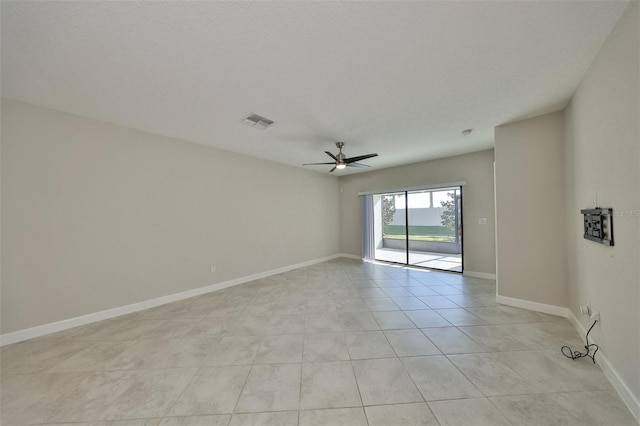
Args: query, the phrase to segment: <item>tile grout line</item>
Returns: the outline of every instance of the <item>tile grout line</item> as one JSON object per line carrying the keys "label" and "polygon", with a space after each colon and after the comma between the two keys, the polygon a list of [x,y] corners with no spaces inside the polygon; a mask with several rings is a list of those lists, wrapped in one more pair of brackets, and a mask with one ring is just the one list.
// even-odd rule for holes
{"label": "tile grout line", "polygon": [[[530,352],[535,349],[539,352],[546,353],[551,353],[552,348],[549,347],[529,349],[524,349],[501,351],[496,351],[484,346],[480,341],[465,332],[462,328],[484,326],[482,325],[471,325],[465,326],[462,325],[458,326],[451,326],[472,341],[486,349],[488,351],[480,353],[489,353],[495,358],[496,354],[509,353]],[[477,389],[483,400],[488,400],[495,409],[506,418],[506,413],[499,409],[494,402],[489,398],[496,398],[500,396],[486,396],[484,392],[482,392],[474,382],[469,379],[456,364],[451,361],[451,357],[458,354],[441,354],[441,356],[445,356],[448,361],[453,364],[457,371]],[[250,367],[237,399],[232,413],[230,414],[233,416],[237,407],[240,398],[247,385],[248,380],[256,365],[258,353],[262,344],[267,336],[266,331],[260,334],[261,338],[255,355],[252,360]],[[298,402],[298,421],[300,421],[300,408],[302,392],[302,372],[304,364],[305,337],[307,336],[306,321],[302,341],[302,360],[300,363],[300,386]],[[236,303],[247,302],[250,307],[254,300],[247,296],[248,292],[239,292],[235,293],[230,293],[224,296],[229,300]],[[166,415],[176,403],[184,394],[185,390],[190,386],[198,375],[207,366],[200,366],[195,372],[193,376],[165,414]],[[523,324],[536,323],[534,324],[549,322],[551,320],[545,321],[532,319],[528,321],[524,320],[516,322],[499,323],[495,324],[489,321],[485,326],[494,326],[514,324]],[[413,378],[407,371],[401,358],[395,348],[390,343],[389,339],[385,333],[385,330],[378,330],[382,332],[385,337],[387,342],[391,347],[396,356],[389,359],[399,359],[406,374],[408,374],[413,384],[417,387]],[[519,394],[504,394],[507,396],[550,394],[573,394],[576,392],[584,392],[582,391],[569,391],[538,392]],[[322,281],[316,278],[313,284],[307,279],[305,285],[307,286],[305,294],[312,291],[316,291],[320,289],[319,281]],[[495,304],[483,304],[475,306],[467,306],[466,308],[456,304],[461,309],[473,315],[476,315],[474,313],[469,311],[469,309],[479,308],[486,308],[495,307]],[[356,384],[358,391],[362,408],[365,414],[365,418],[369,421],[362,399],[361,389],[356,377]],[[273,287],[278,291],[286,291],[286,289],[290,287],[289,282],[295,281],[291,279],[287,279],[287,286]],[[337,306],[335,302],[346,298],[341,297],[335,298],[333,293],[329,292],[330,297],[334,304],[337,312]],[[373,314],[375,312],[387,312],[385,311],[372,311],[368,308],[367,312],[374,318],[375,323],[379,325],[378,321]],[[351,359],[351,355],[349,355],[349,361],[355,378],[355,372],[354,365],[356,361]],[[178,367],[169,367],[161,369],[146,369],[140,371],[163,370],[172,369]],[[431,413],[435,416],[429,405],[429,401],[425,400],[424,396],[421,397],[426,404]],[[119,397],[116,397],[113,401],[106,406],[105,411],[109,409]],[[519,377],[523,377],[511,366],[507,365],[505,366],[516,373]],[[92,370],[92,372],[97,371],[130,371],[128,370]],[[424,329],[418,328],[425,337],[430,341],[430,339],[424,333]],[[144,339],[143,337],[139,337],[132,340],[132,341],[137,342]],[[594,385],[594,390],[602,390],[600,385]],[[374,404],[377,405],[402,405],[399,403],[395,404]],[[405,315],[407,315],[407,311],[400,309],[399,312],[401,312]],[[466,398],[452,398],[451,400],[468,399]],[[282,294],[279,294],[277,301],[282,298]],[[175,338],[171,337],[166,340],[176,340]],[[124,393],[130,388],[130,386],[125,388]],[[205,319],[203,318],[197,323],[199,324]],[[416,355],[416,357],[426,356],[428,355]],[[383,288],[378,286],[378,288],[384,292]],[[344,328],[341,333],[344,337]],[[48,374],[48,372],[43,372],[40,374]],[[35,373],[23,373],[26,375]],[[109,341],[120,341],[118,340],[106,340]],[[296,280],[301,280],[299,276]],[[480,292],[478,294],[482,295],[484,293]],[[93,345],[94,341],[87,341],[92,343]],[[367,358],[370,359],[379,359],[377,358]],[[316,299],[307,299],[311,301]],[[397,311],[388,311],[392,313]],[[407,286],[399,286],[405,288]],[[475,293],[470,296],[475,296]],[[586,392],[593,392],[591,391],[583,391]],[[326,275],[328,279],[330,277]],[[346,266],[344,269],[347,270]],[[353,270],[349,268],[348,270]],[[448,299],[445,295],[444,297]]]}
{"label": "tile grout line", "polygon": [[[358,391],[358,395],[360,399],[361,407],[362,411],[364,414],[367,425],[371,425],[364,406],[364,402],[362,398],[362,393],[360,388],[360,384],[356,375],[354,363],[348,343],[346,341],[346,335],[345,337],[345,345],[347,348],[347,352],[349,355],[350,361],[349,361],[352,371],[354,379],[356,383],[356,387]],[[343,334],[346,332],[343,328]],[[374,319],[375,322],[375,316]],[[364,299],[363,302],[364,304]],[[368,310],[368,305],[367,308]],[[376,323],[377,325],[377,320]]]}
{"label": "tile grout line", "polygon": [[201,371],[204,367],[202,366],[198,368],[197,369],[194,374],[175,400],[172,404],[170,404],[164,413],[161,417],[163,418],[167,416],[167,415],[180,399],[186,390],[196,379],[196,378]]}
{"label": "tile grout line", "polygon": [[[298,425],[300,422],[301,401],[302,395],[302,388],[304,365],[304,359],[305,339],[307,335],[307,317],[305,314],[304,333],[303,331],[302,346],[301,360],[300,369],[300,377],[298,395],[297,413]],[[306,310],[306,304],[305,306],[305,312]]]}

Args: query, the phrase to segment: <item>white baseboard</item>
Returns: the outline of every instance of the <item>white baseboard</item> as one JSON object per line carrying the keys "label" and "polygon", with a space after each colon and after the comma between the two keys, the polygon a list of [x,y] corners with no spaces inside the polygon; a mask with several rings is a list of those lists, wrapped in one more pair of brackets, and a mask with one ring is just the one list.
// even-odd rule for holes
{"label": "white baseboard", "polygon": [[464,270],[463,272],[463,276],[467,276],[471,277],[487,279],[495,280],[496,278],[496,274],[487,273]]}
{"label": "white baseboard", "polygon": [[342,257],[346,258],[359,260],[363,260],[361,256],[359,256],[351,254],[344,253],[340,253],[335,257]]}
{"label": "white baseboard", "polygon": [[[634,395],[615,369],[606,356],[603,350],[599,347],[596,357],[596,362],[601,368],[605,375],[626,405],[634,416],[636,420],[640,423],[640,400]],[[572,311],[568,309],[568,318],[574,327],[581,336],[585,336],[587,331],[585,328]],[[592,338],[590,335],[590,342],[597,343]]]}
{"label": "white baseboard", "polygon": [[186,291],[144,301],[59,321],[0,335],[0,347],[84,325],[132,313],[189,298],[212,292],[244,283],[327,261],[342,257],[353,257],[343,253],[311,260],[266,271]]}
{"label": "white baseboard", "polygon": [[568,308],[559,306],[540,303],[521,299],[512,298],[504,296],[497,295],[496,300],[497,302],[505,305],[517,307],[530,310],[544,313],[564,317],[568,317]]}
{"label": "white baseboard", "polygon": [[[640,423],[640,400],[634,395],[607,358],[603,350],[599,348],[596,358],[596,362],[601,368],[605,375],[638,422]],[[503,304],[568,318],[574,327],[581,336],[585,336],[587,331],[571,310],[563,307],[507,297],[498,295],[496,298],[497,302]],[[590,341],[596,342],[590,337]]]}

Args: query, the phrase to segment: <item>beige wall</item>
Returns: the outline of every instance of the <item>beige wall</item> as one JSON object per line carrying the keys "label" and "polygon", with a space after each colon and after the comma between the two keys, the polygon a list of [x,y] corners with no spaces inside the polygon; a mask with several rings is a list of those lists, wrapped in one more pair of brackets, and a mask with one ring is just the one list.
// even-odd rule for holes
{"label": "beige wall", "polygon": [[[593,62],[565,111],[508,124],[495,128],[497,242],[499,295],[569,308],[586,329],[592,323],[580,313],[579,306],[588,304],[601,314],[601,323],[591,332],[616,373],[636,399],[640,399],[640,247],[640,23],[639,4],[633,1]],[[607,247],[584,239],[581,209],[594,207],[596,198],[598,206],[614,208],[614,247]]]}
{"label": "beige wall", "polygon": [[[2,100],[2,306],[2,334],[175,293],[338,253],[339,249],[338,220],[339,187],[337,178],[168,138],[162,137],[8,100]],[[216,264],[217,272],[210,275],[210,266]]]}
{"label": "beige wall", "polygon": [[563,154],[563,112],[558,112],[497,127],[495,133],[496,201],[498,266],[497,271],[498,295],[562,307],[566,307],[566,255],[564,215]]}
{"label": "beige wall", "polygon": [[[640,279],[639,271],[640,247],[639,213],[640,209],[640,108],[639,53],[640,49],[639,4],[635,1],[625,13],[586,74],[566,111],[566,140],[565,153],[567,212],[567,231],[569,271],[568,280],[568,306],[586,328],[588,319],[579,315],[579,305],[590,303],[593,309],[601,312],[601,325],[594,328],[593,334],[609,360],[636,397],[640,401]],[[581,209],[592,207],[597,193],[598,206],[614,208],[614,247],[607,247],[583,239]]]}
{"label": "beige wall", "polygon": [[[407,187],[464,181],[468,183],[463,189],[464,247],[465,270],[491,274],[495,273],[495,238],[493,170],[493,149],[475,153],[353,175],[345,176],[340,179],[341,190],[340,215],[341,244],[342,252],[360,256],[362,235],[361,224],[361,207],[358,192],[390,190]],[[487,225],[478,224],[478,218],[487,218]]]}

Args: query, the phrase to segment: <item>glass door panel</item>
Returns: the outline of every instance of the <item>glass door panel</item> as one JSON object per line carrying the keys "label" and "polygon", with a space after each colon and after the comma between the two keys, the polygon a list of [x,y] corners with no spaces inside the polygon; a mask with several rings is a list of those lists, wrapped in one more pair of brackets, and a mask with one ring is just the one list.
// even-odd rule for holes
{"label": "glass door panel", "polygon": [[445,188],[436,190],[410,191],[407,196],[409,232],[408,237],[408,264],[418,266],[451,271],[462,272],[461,215],[461,193],[460,188]]}
{"label": "glass door panel", "polygon": [[451,187],[374,195],[374,256],[375,260],[456,272],[462,272],[462,194],[461,187]]}
{"label": "glass door panel", "polygon": [[374,241],[375,253],[374,257],[376,260],[407,264],[406,209],[405,192],[400,193],[381,194],[373,196],[374,210]]}

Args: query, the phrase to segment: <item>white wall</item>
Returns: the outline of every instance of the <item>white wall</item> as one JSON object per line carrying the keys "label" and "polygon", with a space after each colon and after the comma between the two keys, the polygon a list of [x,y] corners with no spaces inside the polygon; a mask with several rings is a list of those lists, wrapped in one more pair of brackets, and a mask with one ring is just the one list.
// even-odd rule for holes
{"label": "white wall", "polygon": [[[586,328],[588,319],[579,315],[579,305],[590,303],[593,309],[601,312],[602,323],[593,330],[594,337],[613,366],[639,402],[640,400],[640,232],[640,107],[640,71],[639,67],[640,57],[639,3],[633,1],[593,62],[565,112],[566,119],[565,130],[566,215],[567,229],[565,235],[568,242],[568,306]],[[582,238],[583,225],[580,209],[592,208],[597,193],[598,206],[614,208],[614,247],[606,247]]]}
{"label": "white wall", "polygon": [[[443,207],[435,207],[431,208],[410,208],[408,216],[410,226],[442,226],[442,213],[447,209]],[[391,225],[399,225],[404,226],[406,221],[406,213],[404,207],[402,209],[396,208]]]}
{"label": "white wall", "polygon": [[[480,152],[358,174],[345,176],[340,178],[341,194],[340,208],[341,252],[361,256],[361,207],[358,192],[367,191],[383,191],[424,185],[444,184],[466,180],[467,184],[463,189],[464,243],[464,252],[465,270],[491,274],[495,273],[495,244],[493,168],[493,149]],[[487,218],[487,224],[481,226],[478,222],[478,218]]]}
{"label": "white wall", "polygon": [[[640,3],[632,2],[605,43],[564,111],[500,126],[495,133],[498,274],[499,295],[570,308],[585,330],[591,325],[590,320],[580,314],[579,306],[588,304],[601,314],[601,321],[590,335],[601,347],[599,359],[618,391],[636,416],[640,418],[640,110]],[[594,207],[596,198],[598,206],[614,208],[614,247],[609,247],[583,239],[583,217],[579,210]]]}
{"label": "white wall", "polygon": [[[339,253],[339,187],[337,178],[173,139],[150,134],[13,101],[2,100],[2,205],[2,269],[1,332],[6,333],[196,288]],[[210,266],[215,264],[218,272],[210,275]]]}
{"label": "white wall", "polygon": [[500,126],[495,129],[496,214],[497,222],[497,252],[498,262],[497,273],[498,295],[562,307],[566,307],[566,260],[563,169],[563,112],[558,112]]}

